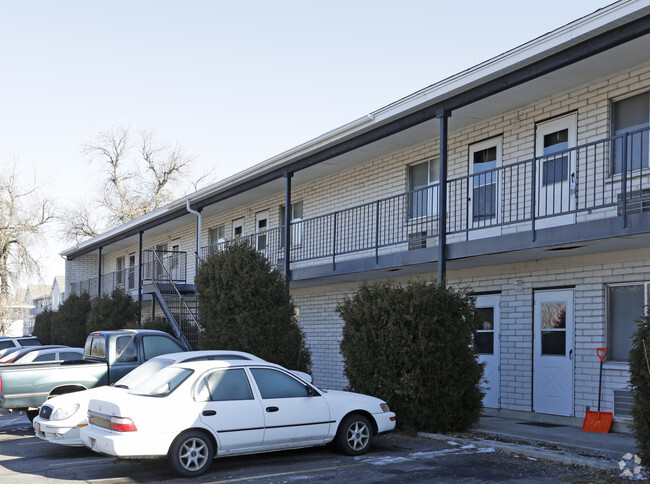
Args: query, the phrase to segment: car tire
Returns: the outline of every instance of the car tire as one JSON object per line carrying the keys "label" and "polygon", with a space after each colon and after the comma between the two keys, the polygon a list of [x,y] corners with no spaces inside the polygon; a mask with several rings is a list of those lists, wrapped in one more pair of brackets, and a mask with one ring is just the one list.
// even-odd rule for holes
{"label": "car tire", "polygon": [[179,475],[186,477],[191,477],[198,476],[206,472],[212,463],[215,451],[214,445],[211,439],[206,433],[196,430],[191,430],[184,433],[177,437],[170,449],[169,454],[169,460],[172,467]]}
{"label": "car tire", "polygon": [[371,446],[373,439],[373,429],[369,419],[360,414],[352,414],[345,417],[339,426],[335,440],[336,445],[340,452],[349,455],[360,455],[366,453]]}

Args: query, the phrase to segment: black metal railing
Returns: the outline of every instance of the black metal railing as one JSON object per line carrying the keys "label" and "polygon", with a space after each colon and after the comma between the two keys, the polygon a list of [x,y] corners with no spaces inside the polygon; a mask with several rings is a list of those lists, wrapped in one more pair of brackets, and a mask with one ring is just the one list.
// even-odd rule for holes
{"label": "black metal railing", "polygon": [[[622,217],[624,227],[627,214],[650,211],[649,127],[586,144],[547,155],[515,162],[479,173],[450,179],[447,183],[447,234],[456,239],[486,237],[495,233],[489,230],[483,235],[478,231],[494,228],[516,231],[533,231],[542,226],[566,224],[609,217]],[[330,263],[335,266],[338,261],[423,248],[438,244],[439,185],[434,184],[411,191],[312,218],[291,222],[290,262],[307,264]],[[143,281],[151,280],[164,270],[176,282],[185,282],[187,259],[185,252],[159,251],[155,262],[146,250],[143,255]],[[266,256],[271,264],[280,268],[284,267],[284,227],[281,226],[241,237]],[[77,287],[97,292],[97,278],[72,284],[73,293]],[[200,249],[202,259],[224,247],[229,242],[223,241]]]}

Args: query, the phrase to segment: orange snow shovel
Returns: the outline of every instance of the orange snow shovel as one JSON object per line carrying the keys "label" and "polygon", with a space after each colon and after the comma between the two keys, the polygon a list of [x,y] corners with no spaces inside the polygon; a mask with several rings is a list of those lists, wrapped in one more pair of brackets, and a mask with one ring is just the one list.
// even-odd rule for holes
{"label": "orange snow shovel", "polygon": [[608,433],[612,424],[613,416],[612,412],[601,412],[600,409],[601,397],[602,375],[603,361],[607,353],[607,348],[597,348],[597,354],[600,359],[599,389],[598,396],[598,412],[587,411],[585,417],[582,428],[583,431],[603,433]]}

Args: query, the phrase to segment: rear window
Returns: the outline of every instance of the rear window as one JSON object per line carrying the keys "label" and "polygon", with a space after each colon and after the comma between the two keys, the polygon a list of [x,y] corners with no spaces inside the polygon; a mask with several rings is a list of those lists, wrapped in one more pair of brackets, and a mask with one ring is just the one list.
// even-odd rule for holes
{"label": "rear window", "polygon": [[0,349],[4,349],[11,348],[16,346],[13,341],[9,340],[3,340],[5,341],[0,341]]}
{"label": "rear window", "polygon": [[84,349],[84,357],[106,358],[106,344],[105,337],[101,335],[97,335],[95,336],[90,336],[87,340]]}
{"label": "rear window", "polygon": [[170,366],[162,369],[145,381],[134,387],[129,393],[137,395],[156,397],[164,397],[170,394],[192,374],[194,370]]}
{"label": "rear window", "polygon": [[33,338],[20,338],[16,341],[22,346],[41,346],[41,342],[35,337],[31,337]]}

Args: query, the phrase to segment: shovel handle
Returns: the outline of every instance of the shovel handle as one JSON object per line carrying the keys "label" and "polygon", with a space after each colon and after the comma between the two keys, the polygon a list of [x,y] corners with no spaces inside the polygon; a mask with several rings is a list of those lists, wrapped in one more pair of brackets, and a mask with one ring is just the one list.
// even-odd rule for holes
{"label": "shovel handle", "polygon": [[600,359],[600,360],[602,363],[604,359],[607,354],[607,348],[597,348],[597,354]]}

